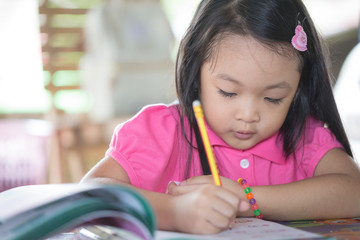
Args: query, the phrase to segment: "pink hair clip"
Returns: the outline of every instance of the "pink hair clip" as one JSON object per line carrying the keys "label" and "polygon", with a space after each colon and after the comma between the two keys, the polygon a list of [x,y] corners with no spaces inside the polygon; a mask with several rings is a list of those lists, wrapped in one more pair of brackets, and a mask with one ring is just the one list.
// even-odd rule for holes
{"label": "pink hair clip", "polygon": [[298,24],[295,30],[295,34],[292,39],[291,42],[294,48],[298,50],[299,51],[306,51],[307,49],[307,36],[302,26]]}

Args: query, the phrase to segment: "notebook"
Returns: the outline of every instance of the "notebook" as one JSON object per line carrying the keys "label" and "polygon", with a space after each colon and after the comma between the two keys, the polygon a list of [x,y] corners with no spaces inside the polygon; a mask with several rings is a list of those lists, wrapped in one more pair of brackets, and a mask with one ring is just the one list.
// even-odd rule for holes
{"label": "notebook", "polygon": [[59,184],[31,185],[14,188],[0,193],[0,231],[2,240],[18,240],[22,239],[31,240],[45,239],[51,236],[80,227],[103,226],[114,227],[121,230],[129,235],[137,236],[141,239],[153,239],[155,233],[156,225],[154,213],[148,202],[139,194],[132,189],[128,187],[116,185],[101,185],[68,183],[70,184]]}

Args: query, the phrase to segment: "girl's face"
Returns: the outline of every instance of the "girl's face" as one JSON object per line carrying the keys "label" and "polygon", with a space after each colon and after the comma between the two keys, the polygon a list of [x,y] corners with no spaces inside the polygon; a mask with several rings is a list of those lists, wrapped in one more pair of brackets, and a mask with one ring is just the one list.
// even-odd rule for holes
{"label": "girl's face", "polygon": [[219,44],[210,61],[204,63],[201,69],[201,90],[200,99],[206,120],[212,130],[228,144],[236,149],[248,149],[271,136],[280,129],[287,115],[289,108],[297,89],[300,77],[298,60],[295,54],[286,54],[290,56],[281,56],[250,37],[233,35],[224,38]]}

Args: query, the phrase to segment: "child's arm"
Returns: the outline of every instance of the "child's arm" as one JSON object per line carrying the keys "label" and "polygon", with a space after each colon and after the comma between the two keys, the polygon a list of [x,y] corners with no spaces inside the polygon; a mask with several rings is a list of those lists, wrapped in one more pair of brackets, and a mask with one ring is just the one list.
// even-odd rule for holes
{"label": "child's arm", "polygon": [[284,185],[280,185],[269,187],[262,187],[254,188],[254,192],[255,198],[259,199],[259,205],[264,215],[269,219],[284,220],[309,219],[322,219],[339,218],[360,217],[360,174],[359,169],[351,158],[343,150],[336,148],[326,153],[317,166],[313,177],[305,180]]}
{"label": "child's arm", "polygon": [[[324,219],[358,217],[360,216],[360,171],[352,159],[341,149],[332,149],[326,154],[319,163],[312,178],[287,184],[268,186],[250,186],[253,194],[265,219],[276,220]],[[209,183],[213,181],[211,176],[202,176],[188,179],[183,186],[175,187],[171,189],[170,193],[174,195],[179,194],[183,194],[187,191],[184,186],[191,185],[195,185],[199,186],[203,183]],[[226,178],[222,178],[223,187],[227,188],[237,194],[241,199],[246,199],[245,194],[242,188],[238,183]],[[238,216],[254,216],[252,210],[245,212],[239,212]]]}
{"label": "child's arm", "polygon": [[[142,189],[136,188],[151,204],[155,212],[158,223],[158,228],[165,230],[172,230],[200,234],[210,234],[217,233],[228,228],[232,220],[234,219],[239,207],[240,200],[237,195],[226,189],[218,187],[213,184],[201,184],[203,185],[185,194],[181,194],[174,196],[148,191]],[[91,170],[86,175],[81,181],[81,183],[87,183],[91,182],[107,184],[124,184],[129,185],[131,184],[128,176],[124,169],[113,158],[106,157],[101,161]]]}

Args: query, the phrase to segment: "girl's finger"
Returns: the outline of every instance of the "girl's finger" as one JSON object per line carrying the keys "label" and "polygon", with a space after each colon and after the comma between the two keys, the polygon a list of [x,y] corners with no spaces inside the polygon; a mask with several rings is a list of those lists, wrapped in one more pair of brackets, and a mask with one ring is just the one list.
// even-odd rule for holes
{"label": "girl's finger", "polygon": [[174,183],[170,183],[168,187],[168,193],[172,195],[179,195],[184,194],[195,190],[202,184],[198,184],[180,185],[178,186]]}
{"label": "girl's finger", "polygon": [[205,184],[214,183],[213,177],[210,175],[205,175],[201,176],[198,176],[190,178],[180,183],[180,185],[195,184]]}
{"label": "girl's finger", "polygon": [[[214,198],[212,201],[212,209],[217,212],[223,217],[224,217],[227,219],[234,218],[236,215],[238,208],[238,201],[235,203],[230,202],[220,198]],[[223,226],[218,226],[221,227]]]}

